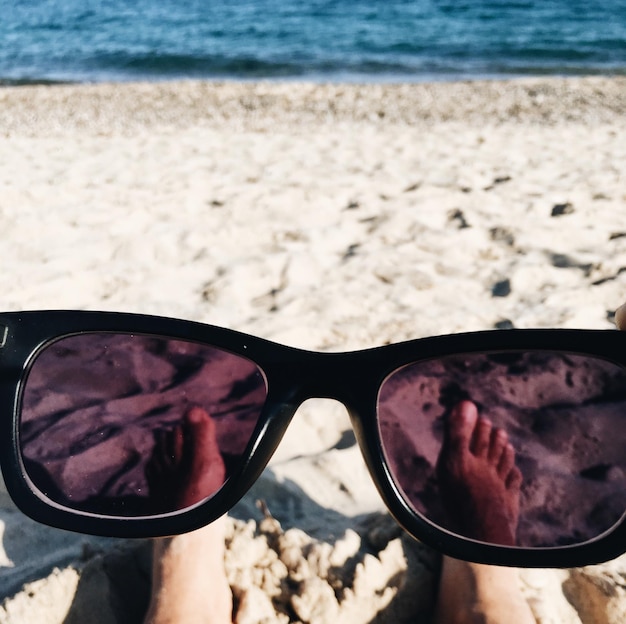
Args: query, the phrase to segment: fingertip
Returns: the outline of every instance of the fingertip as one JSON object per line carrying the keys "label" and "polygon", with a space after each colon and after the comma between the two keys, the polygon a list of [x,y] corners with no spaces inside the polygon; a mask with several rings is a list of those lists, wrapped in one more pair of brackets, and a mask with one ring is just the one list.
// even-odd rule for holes
{"label": "fingertip", "polygon": [[622,331],[626,331],[626,302],[618,308],[615,313],[615,322],[618,329]]}

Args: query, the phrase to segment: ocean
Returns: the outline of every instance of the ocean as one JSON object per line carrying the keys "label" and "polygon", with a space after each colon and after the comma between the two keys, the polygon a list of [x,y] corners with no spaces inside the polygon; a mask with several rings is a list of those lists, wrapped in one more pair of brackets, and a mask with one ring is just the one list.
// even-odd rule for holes
{"label": "ocean", "polygon": [[304,80],[342,82],[405,82],[510,77],[530,75],[626,75],[626,0],[238,0],[234,2],[203,0],[0,0],[0,85],[55,82],[148,81],[194,78],[225,80]]}

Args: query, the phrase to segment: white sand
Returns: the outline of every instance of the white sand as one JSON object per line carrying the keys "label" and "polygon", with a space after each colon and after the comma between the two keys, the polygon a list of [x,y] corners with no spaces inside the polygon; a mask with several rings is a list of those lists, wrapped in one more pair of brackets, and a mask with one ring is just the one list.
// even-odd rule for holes
{"label": "white sand", "polygon": [[[626,297],[626,80],[584,79],[399,86],[351,86],[179,83],[148,85],[7,88],[0,90],[0,279],[1,309],[85,308],[156,313],[227,326],[289,344],[316,349],[346,350],[421,336],[489,328],[508,320],[518,327],[611,327],[610,314]],[[403,538],[385,515],[356,448],[342,435],[350,426],[342,407],[318,400],[302,407],[267,473],[236,512],[239,518],[262,517],[253,502],[260,497],[287,531],[280,535],[273,523],[232,522],[227,567],[239,609],[236,622],[409,622],[431,610],[439,556]],[[148,548],[139,542],[127,545],[44,528],[22,517],[0,489],[0,623],[139,622],[147,590]],[[540,623],[623,622],[626,612],[625,559],[576,571],[524,571],[524,589]]]}

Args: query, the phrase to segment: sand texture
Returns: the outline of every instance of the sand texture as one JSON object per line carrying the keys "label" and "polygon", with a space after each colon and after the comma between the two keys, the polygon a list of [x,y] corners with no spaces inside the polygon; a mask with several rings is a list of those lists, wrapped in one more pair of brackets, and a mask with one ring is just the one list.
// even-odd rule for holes
{"label": "sand texture", "polygon": [[[4,310],[67,308],[151,313],[208,322],[302,348],[344,351],[437,334],[510,327],[611,328],[614,309],[626,300],[626,79],[584,78],[418,85],[350,85],[187,83],[20,87],[0,89],[0,308]],[[405,536],[386,512],[364,466],[343,407],[326,400],[310,400],[300,408],[268,468],[228,519],[226,568],[235,599],[236,623],[396,623],[429,621],[437,585],[441,556]],[[625,509],[624,429],[611,436],[609,421],[622,415],[626,397],[618,376],[593,363],[570,360],[464,363],[483,375],[471,400],[489,406],[491,416],[510,429],[529,479],[520,534],[527,543],[544,543],[575,536],[613,523]],[[16,510],[3,487],[0,491],[0,624],[140,623],[149,595],[150,548],[148,542],[89,537],[37,525]],[[606,624],[626,621],[625,558],[575,570],[529,570],[522,572],[522,587],[539,624]],[[406,387],[411,371],[388,382],[388,442],[418,456],[422,481],[403,484],[407,497],[438,515],[431,476],[441,440],[439,423],[448,405],[440,398],[468,384],[451,361],[418,371],[428,382],[421,398],[423,435],[409,435]],[[60,442],[94,415],[83,410],[69,380],[59,380],[53,395],[34,377],[29,427],[50,426],[37,416],[46,404],[61,412],[70,402],[73,420],[53,422],[48,434]],[[232,378],[218,379],[211,400],[228,469],[249,431],[219,419],[231,395]],[[76,437],[80,460],[98,475],[111,454]],[[520,381],[491,392],[490,376],[515,365]],[[50,458],[51,448],[32,437],[30,459]],[[163,387],[171,387],[172,374],[166,362],[154,360]],[[126,384],[148,382],[132,375],[110,380],[124,397]],[[54,455],[55,475],[68,475],[68,455]],[[199,378],[189,376],[183,390],[205,396]],[[116,422],[103,405],[100,417],[114,440]],[[137,467],[114,488],[129,487],[143,470]],[[146,393],[139,411],[150,413],[157,398]],[[88,500],[91,495],[70,479],[64,486]],[[142,450],[147,446],[138,429],[126,432]],[[548,467],[533,462],[548,450],[554,459]],[[586,425],[582,447],[571,434]],[[560,396],[573,390],[578,398],[565,405]],[[595,511],[572,507],[583,498]],[[546,415],[540,423],[531,416],[539,409]],[[181,345],[167,345],[183,358]],[[173,411],[158,416],[167,424]]]}

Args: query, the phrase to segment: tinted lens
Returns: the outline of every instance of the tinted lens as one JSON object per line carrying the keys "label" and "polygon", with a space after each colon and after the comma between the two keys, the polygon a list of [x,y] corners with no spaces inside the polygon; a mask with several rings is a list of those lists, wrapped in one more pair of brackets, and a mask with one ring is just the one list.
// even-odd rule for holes
{"label": "tinted lens", "polygon": [[382,443],[393,478],[408,503],[429,520],[458,534],[485,542],[532,547],[550,547],[587,542],[616,525],[626,511],[626,368],[600,358],[564,353],[530,351],[468,354],[413,363],[394,372],[385,381],[379,393],[379,418]]}
{"label": "tinted lens", "polygon": [[45,496],[61,505],[103,515],[146,516],[183,509],[214,494],[236,468],[257,422],[266,398],[266,384],[260,369],[249,360],[217,348],[183,340],[128,334],[92,333],[62,338],[40,352],[32,365],[24,386],[19,436],[26,471],[34,484]]}

